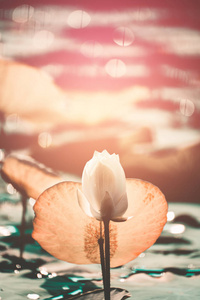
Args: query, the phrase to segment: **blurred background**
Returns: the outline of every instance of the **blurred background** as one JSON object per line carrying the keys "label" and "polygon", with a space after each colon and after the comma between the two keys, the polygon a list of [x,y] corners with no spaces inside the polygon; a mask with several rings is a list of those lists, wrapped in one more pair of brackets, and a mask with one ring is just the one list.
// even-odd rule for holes
{"label": "blurred background", "polygon": [[[0,155],[2,159],[7,154],[14,151],[25,153],[55,170],[67,172],[80,176],[86,161],[92,157],[94,150],[101,151],[106,148],[110,153],[119,153],[122,164],[128,177],[136,177],[151,181],[166,192],[171,184],[169,177],[174,174],[173,180],[179,179],[177,189],[188,184],[196,177],[193,199],[199,200],[200,146],[193,151],[189,150],[186,158],[182,150],[200,141],[200,38],[199,1],[194,0],[162,1],[155,0],[145,1],[135,1],[131,0],[117,1],[111,4],[106,1],[72,1],[50,0],[4,1],[0,0],[0,116],[1,120]],[[168,200],[191,201],[188,196],[170,195]]]}

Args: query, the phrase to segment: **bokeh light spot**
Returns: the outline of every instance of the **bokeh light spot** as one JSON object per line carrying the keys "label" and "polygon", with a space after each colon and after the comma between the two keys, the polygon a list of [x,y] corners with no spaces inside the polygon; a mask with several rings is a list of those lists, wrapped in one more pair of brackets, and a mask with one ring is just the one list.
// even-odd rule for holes
{"label": "bokeh light spot", "polygon": [[89,57],[97,57],[101,55],[103,51],[103,46],[99,43],[95,41],[94,41],[90,40],[92,41],[88,41],[82,44],[81,48],[81,52],[84,56]]}
{"label": "bokeh light spot", "polygon": [[145,257],[145,253],[142,253],[138,256],[141,258]]}
{"label": "bokeh light spot", "polygon": [[35,20],[37,25],[41,27],[42,26],[46,28],[49,28],[49,26],[52,26],[52,19],[56,18],[55,17],[55,11],[51,10],[46,11],[46,10],[42,9],[44,10],[39,10],[37,9],[34,14],[34,20]]}
{"label": "bokeh light spot", "polygon": [[124,47],[128,46],[132,44],[134,39],[134,35],[132,31],[127,27],[119,27],[114,31],[114,35],[113,39],[116,44],[120,46],[124,46]]}
{"label": "bokeh light spot", "polygon": [[29,203],[32,208],[35,204],[36,202],[36,200],[32,198],[29,198]]}
{"label": "bokeh light spot", "polygon": [[47,147],[51,146],[52,142],[52,136],[47,132],[43,132],[39,134],[38,139],[38,144],[43,148],[49,148]]}
{"label": "bokeh light spot", "polygon": [[35,300],[39,299],[41,297],[37,294],[28,294],[27,297],[28,299]]}
{"label": "bokeh light spot", "polygon": [[47,276],[50,278],[52,278],[57,277],[57,273],[55,272],[52,273]]}
{"label": "bokeh light spot", "polygon": [[91,20],[91,19],[90,15],[86,12],[81,10],[75,10],[77,11],[73,11],[69,16],[67,22],[70,27],[77,29],[84,28],[88,26]]}
{"label": "bokeh light spot", "polygon": [[172,221],[175,217],[175,213],[173,211],[169,211],[167,214],[167,221]]}
{"label": "bokeh light spot", "polygon": [[182,99],[180,102],[180,111],[183,115],[189,117],[190,115],[191,117],[194,112],[195,108],[194,103],[190,100],[186,99]]}
{"label": "bokeh light spot", "polygon": [[111,77],[118,78],[123,76],[126,72],[126,66],[124,62],[118,59],[112,59],[108,61],[105,67],[106,71]]}
{"label": "bokeh light spot", "polygon": [[15,189],[11,183],[10,183],[8,184],[7,185],[7,192],[11,195],[13,195],[17,193],[16,189]]}
{"label": "bokeh light spot", "polygon": [[48,274],[48,272],[46,268],[44,267],[40,267],[42,268],[39,268],[41,274],[47,276]]}
{"label": "bokeh light spot", "polygon": [[24,5],[19,6],[15,8],[12,14],[12,17],[13,21],[17,22],[18,23],[24,23],[31,19],[33,17],[34,13],[34,8],[32,6],[24,4]]}
{"label": "bokeh light spot", "polygon": [[18,114],[12,113],[14,114],[11,114],[6,117],[6,121],[4,127],[4,129],[8,132],[16,131],[18,129],[19,121],[20,123],[20,118]]}
{"label": "bokeh light spot", "polygon": [[63,286],[62,289],[64,290],[68,290],[71,289],[67,286]]}
{"label": "bokeh light spot", "polygon": [[43,49],[47,48],[52,45],[52,44],[54,40],[54,34],[51,32],[46,30],[42,30],[37,32],[36,32],[33,39],[34,46],[38,48]]}
{"label": "bokeh light spot", "polygon": [[10,236],[11,234],[10,230],[6,227],[2,226],[0,226],[0,236]]}
{"label": "bokeh light spot", "polygon": [[185,230],[185,226],[182,224],[175,224],[171,226],[170,231],[172,234],[180,234],[184,232]]}

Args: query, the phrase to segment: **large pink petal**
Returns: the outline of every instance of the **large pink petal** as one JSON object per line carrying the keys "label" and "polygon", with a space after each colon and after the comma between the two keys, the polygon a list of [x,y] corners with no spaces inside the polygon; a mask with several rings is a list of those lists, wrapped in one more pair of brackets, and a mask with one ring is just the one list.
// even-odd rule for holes
{"label": "large pink petal", "polygon": [[167,220],[167,214],[168,208],[167,203],[164,196],[158,188],[152,184],[138,179],[127,179],[128,208],[125,214],[127,216],[132,216],[131,219],[121,223],[116,223],[117,233],[117,249],[116,253],[113,257],[112,261],[112,265],[121,265],[136,258],[138,255],[153,245],[160,235],[165,224]]}
{"label": "large pink petal", "polygon": [[[81,189],[81,184],[73,182],[62,182],[46,190],[38,199],[34,207],[36,215],[34,222],[34,227],[33,238],[37,240],[43,248],[56,257],[63,260],[73,263],[83,264],[100,263],[99,257],[98,240],[100,232],[100,222],[93,218],[91,218],[84,214],[77,201],[77,188]],[[159,189],[150,183],[135,179],[127,179],[127,190],[129,205],[126,214],[133,217],[129,221],[117,223],[110,221],[110,238],[111,266],[114,267],[125,264],[136,257],[142,252],[151,246],[158,238],[166,222],[167,208],[167,203],[164,196]]]}
{"label": "large pink petal", "polygon": [[99,221],[86,215],[79,206],[77,198],[77,189],[81,189],[81,184],[73,182],[65,182],[57,184],[53,187],[46,190],[38,199],[34,207],[36,216],[34,222],[33,238],[39,242],[43,248],[56,257],[63,260],[73,263],[80,263],[87,264],[99,261],[97,252],[98,248],[98,244],[96,245],[98,233],[95,237],[95,229],[99,227]]}

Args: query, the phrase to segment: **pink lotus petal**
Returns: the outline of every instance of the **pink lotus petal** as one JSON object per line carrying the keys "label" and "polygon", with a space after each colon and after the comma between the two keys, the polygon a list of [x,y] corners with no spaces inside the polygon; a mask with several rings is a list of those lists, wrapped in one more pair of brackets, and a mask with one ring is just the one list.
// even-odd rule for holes
{"label": "pink lotus petal", "polygon": [[[73,182],[63,182],[53,186],[42,193],[38,199],[34,207],[36,216],[34,222],[33,238],[38,241],[45,250],[59,259],[72,263],[83,264],[100,263],[99,254],[98,241],[100,233],[100,223],[96,219],[88,217],[79,206],[77,198],[77,189],[81,189],[81,184]],[[127,179],[128,209],[126,214],[133,217],[128,221],[120,223],[110,222],[110,241],[111,267],[115,267],[126,263],[137,257],[141,253],[154,244],[161,233],[167,219],[167,203],[164,196],[158,188],[151,184],[138,179]]]}

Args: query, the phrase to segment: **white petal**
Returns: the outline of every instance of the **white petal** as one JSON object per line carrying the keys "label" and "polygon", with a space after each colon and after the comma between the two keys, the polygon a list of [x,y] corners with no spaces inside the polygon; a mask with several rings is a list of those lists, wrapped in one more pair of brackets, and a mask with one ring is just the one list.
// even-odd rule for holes
{"label": "white petal", "polygon": [[83,173],[82,180],[82,190],[85,196],[89,202],[93,207],[96,211],[100,210],[100,204],[95,197],[94,191],[93,188],[94,183],[93,180],[93,176],[90,176],[88,170],[86,169],[85,168]]}
{"label": "white petal", "polygon": [[[110,212],[111,216],[119,217],[123,215],[127,208],[126,187],[126,180],[124,171],[121,165],[119,160],[119,156],[115,154],[110,155],[105,149],[102,153],[95,151],[92,159],[86,163],[85,167],[83,171],[82,180],[82,190],[90,205],[97,215],[103,213],[102,207],[108,207],[109,206],[112,211]],[[110,203],[106,203],[104,197],[107,192],[110,198],[109,199]],[[119,200],[123,202],[119,204]],[[102,203],[103,200],[105,203]]]}
{"label": "white petal", "polygon": [[100,221],[102,220],[101,214],[92,208],[92,206],[90,206],[91,212],[94,218]]}
{"label": "white petal", "polygon": [[87,162],[84,168],[83,173],[84,174],[85,172],[89,174],[89,175],[93,175],[92,174],[94,171],[95,167],[99,160],[97,155],[93,155],[93,158]]}
{"label": "white petal", "polygon": [[102,218],[107,218],[111,219],[112,216],[114,211],[114,207],[112,199],[109,194],[110,193],[106,192],[104,197],[101,203],[101,208],[100,210]]}
{"label": "white petal", "polygon": [[77,192],[78,201],[79,205],[81,208],[85,213],[87,215],[90,217],[93,217],[93,215],[90,208],[90,205],[87,199],[83,193],[82,194],[81,190],[78,189]]}
{"label": "white petal", "polygon": [[113,213],[112,218],[117,218],[123,216],[126,211],[128,207],[128,202],[127,195],[126,193],[122,195],[118,200],[118,202],[115,202],[114,205],[114,209]]}
{"label": "white petal", "polygon": [[96,168],[92,178],[93,188],[94,196],[99,202],[99,210],[101,206],[101,201],[103,201],[105,194],[105,192],[108,192],[110,194],[111,198],[115,191],[115,175],[111,169],[100,162],[99,162]]}
{"label": "white petal", "polygon": [[105,159],[102,159],[102,163],[109,168],[110,168],[115,175],[115,181],[114,193],[110,195],[115,199],[115,197],[119,198],[119,195],[122,195],[126,190],[126,180],[124,171],[119,161],[119,159],[118,155],[113,154],[111,155]]}

